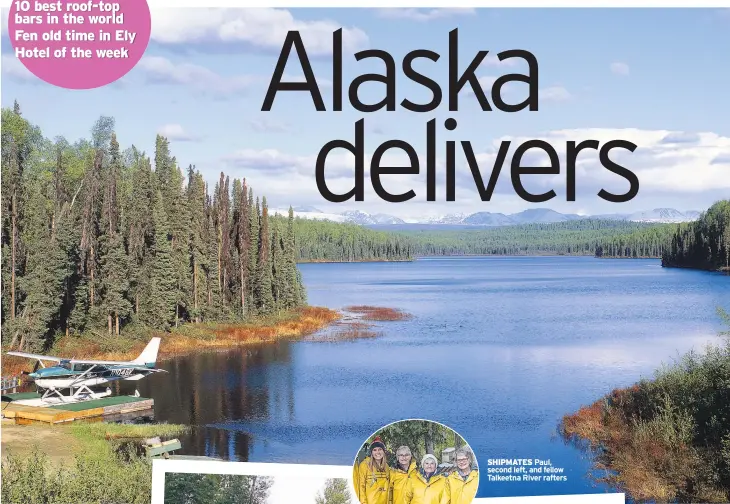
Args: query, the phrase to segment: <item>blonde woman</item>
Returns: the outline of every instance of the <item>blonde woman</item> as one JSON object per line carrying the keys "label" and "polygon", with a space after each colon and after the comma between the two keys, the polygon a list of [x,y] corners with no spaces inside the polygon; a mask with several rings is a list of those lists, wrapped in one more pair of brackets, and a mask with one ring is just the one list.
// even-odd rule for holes
{"label": "blonde woman", "polygon": [[405,500],[405,491],[409,478],[416,472],[417,468],[410,449],[408,446],[400,446],[396,452],[396,464],[394,468],[391,468],[390,479],[390,504],[404,504]]}
{"label": "blonde woman", "polygon": [[457,468],[448,476],[447,481],[448,485],[447,489],[449,494],[450,504],[471,504],[475,497],[478,488],[479,480],[478,469],[473,468],[473,457],[471,451],[465,448],[461,448],[455,451]]}
{"label": "blonde woman", "polygon": [[445,475],[438,472],[438,460],[433,454],[426,454],[421,461],[421,466],[408,481],[405,493],[404,504],[449,504],[449,498],[447,486],[447,479]]}
{"label": "blonde woman", "polygon": [[385,451],[385,446],[380,437],[376,437],[370,446],[370,457],[361,463],[359,469],[359,489],[358,496],[362,504],[388,504],[390,481],[390,470],[387,464],[387,457]]}

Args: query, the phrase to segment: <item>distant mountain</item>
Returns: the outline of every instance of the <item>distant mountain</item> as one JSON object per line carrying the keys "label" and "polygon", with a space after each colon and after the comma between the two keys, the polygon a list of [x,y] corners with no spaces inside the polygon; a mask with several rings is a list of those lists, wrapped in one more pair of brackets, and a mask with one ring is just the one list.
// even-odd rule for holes
{"label": "distant mountain", "polygon": [[632,213],[633,214],[615,214],[595,215],[594,218],[600,219],[625,220],[639,222],[664,223],[676,223],[693,221],[699,218],[701,212],[697,211],[689,211],[683,212],[670,208],[660,208],[652,210]]}
{"label": "distant mountain", "polygon": [[[478,212],[471,214],[449,214],[439,217],[431,217],[406,221],[398,217],[382,213],[372,214],[358,210],[339,213],[327,213],[311,206],[294,207],[295,216],[302,218],[343,222],[384,229],[457,229],[473,227],[492,227],[539,223],[555,223],[587,218],[610,220],[623,220],[639,222],[664,223],[676,223],[696,220],[701,214],[697,211],[682,212],[672,208],[661,208],[628,214],[604,214],[591,216],[574,214],[564,214],[548,208],[535,208],[512,214],[485,212]],[[288,210],[277,210],[272,209],[271,212],[287,216]]]}
{"label": "distant mountain", "polygon": [[687,216],[683,213],[675,209],[669,208],[661,208],[648,211],[632,213],[627,220],[642,222],[683,222],[687,220]]}
{"label": "distant mountain", "polygon": [[[328,213],[317,211],[301,211],[294,208],[294,213],[295,217],[300,217],[315,220],[325,220],[335,222],[348,222],[346,217],[340,214]],[[288,209],[270,208],[268,212],[272,215],[278,214],[284,216],[288,216]]]}
{"label": "distant mountain", "polygon": [[462,220],[462,223],[471,225],[482,226],[504,226],[517,224],[517,222],[506,215],[501,213],[479,212],[470,215]]}
{"label": "distant mountain", "polygon": [[306,212],[323,213],[322,211],[312,206],[308,206],[304,205],[306,206],[300,206],[292,208],[294,212]]}
{"label": "distant mountain", "polygon": [[400,224],[405,224],[405,221],[397,217],[385,214],[376,214],[372,215],[361,211],[347,211],[340,214],[345,217],[346,222],[362,225],[382,225],[387,224],[391,225]]}
{"label": "distant mountain", "polygon": [[463,223],[464,219],[470,215],[468,214],[458,213],[460,214],[448,214],[440,217],[430,218],[423,221],[417,221],[414,223],[431,224],[459,224]]}
{"label": "distant mountain", "polygon": [[563,214],[547,208],[539,208],[535,209],[529,209],[509,216],[519,224],[534,223],[548,223],[563,222],[571,220],[580,219],[581,216],[574,214]]}

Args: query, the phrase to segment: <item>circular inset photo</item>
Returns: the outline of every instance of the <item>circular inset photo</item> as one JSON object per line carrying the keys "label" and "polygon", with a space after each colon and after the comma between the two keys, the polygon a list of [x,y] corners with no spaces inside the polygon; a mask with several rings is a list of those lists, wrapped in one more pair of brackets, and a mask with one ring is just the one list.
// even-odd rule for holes
{"label": "circular inset photo", "polygon": [[364,442],[356,456],[353,467],[353,481],[356,495],[361,504],[470,504],[475,498],[479,483],[478,465],[475,455],[464,439],[454,430],[440,423],[419,419],[408,419],[386,425],[374,433]]}

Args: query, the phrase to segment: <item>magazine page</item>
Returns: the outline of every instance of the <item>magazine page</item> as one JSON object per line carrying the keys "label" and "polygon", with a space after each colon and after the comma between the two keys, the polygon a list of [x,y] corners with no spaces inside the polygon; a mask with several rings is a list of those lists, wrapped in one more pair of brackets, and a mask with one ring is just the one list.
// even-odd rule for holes
{"label": "magazine page", "polygon": [[730,10],[719,2],[667,3],[485,2],[265,2],[138,0],[3,0],[0,44],[1,168],[2,503],[17,504],[590,504],[730,502],[730,58]]}

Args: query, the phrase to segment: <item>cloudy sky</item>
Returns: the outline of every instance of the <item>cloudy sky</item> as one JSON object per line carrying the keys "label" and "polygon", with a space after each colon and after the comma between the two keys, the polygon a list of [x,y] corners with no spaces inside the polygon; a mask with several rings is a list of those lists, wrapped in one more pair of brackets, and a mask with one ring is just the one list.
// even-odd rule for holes
{"label": "cloudy sky", "polygon": [[[167,136],[182,167],[195,164],[213,184],[222,171],[234,178],[246,177],[257,193],[266,195],[273,207],[310,205],[328,213],[355,210],[386,213],[406,218],[462,212],[490,211],[510,213],[540,206],[566,212],[589,214],[638,211],[659,207],[700,210],[730,193],[730,58],[730,10],[630,9],[520,9],[440,10],[424,9],[192,9],[153,10],[153,38],[141,63],[118,83],[96,90],[74,91],[51,87],[29,74],[13,54],[6,32],[7,10],[3,12],[2,69],[2,105],[8,107],[17,98],[26,117],[40,126],[48,137],[62,135],[72,141],[86,135],[99,115],[115,116],[120,143],[152,152],[156,132]],[[407,203],[385,203],[374,193],[366,166],[365,202],[328,203],[317,190],[314,164],[320,148],[333,138],[354,141],[354,123],[364,118],[366,164],[379,144],[393,138],[408,141],[419,151],[421,173],[383,177],[384,188],[395,195],[412,189],[417,196]],[[527,66],[520,58],[499,62],[494,55],[509,49],[529,49],[539,61],[539,112],[482,112],[472,92],[461,91],[459,112],[448,112],[448,33],[459,28],[459,68],[461,73],[480,49],[491,51],[476,73],[488,94],[494,78],[511,72],[527,73]],[[414,68],[440,83],[445,95],[439,110],[422,114],[405,111],[362,113],[348,106],[348,84],[359,74],[384,71],[379,61],[356,61],[353,53],[366,48],[387,49],[397,61],[397,101],[429,102],[431,92],[404,77],[399,62],[408,51],[427,48],[442,55],[438,62],[420,60]],[[300,30],[328,111],[317,112],[307,92],[278,93],[271,112],[260,111],[287,30]],[[597,151],[581,153],[577,170],[577,202],[565,201],[565,142],[590,139],[602,142],[621,138],[639,145],[635,153],[612,151],[612,158],[636,173],[641,183],[638,196],[628,203],[611,204],[596,195],[603,188],[619,194],[628,190],[628,182],[600,166]],[[517,144],[533,138],[546,139],[560,154],[561,174],[523,176],[525,187],[536,194],[554,189],[558,196],[545,204],[527,204],[516,195],[509,177],[509,162]],[[459,141],[470,141],[484,179],[488,181],[501,141],[513,141],[491,202],[481,201]],[[346,192],[353,184],[355,158],[343,151],[333,151],[326,168],[327,183],[333,192]],[[344,111],[332,112],[332,31],[343,28]],[[426,202],[425,144],[427,120],[437,119],[437,202]],[[456,140],[456,202],[445,202],[445,141]],[[372,83],[361,88],[360,99],[370,104],[382,99],[384,85]],[[527,85],[515,84],[502,90],[507,103],[521,102],[527,95]],[[286,68],[287,78],[302,79],[301,66],[293,55]],[[383,158],[390,164],[401,164],[406,157],[393,150]],[[452,116],[459,124],[452,133],[443,128],[443,121]],[[524,159],[540,164],[545,160],[532,153]]]}

